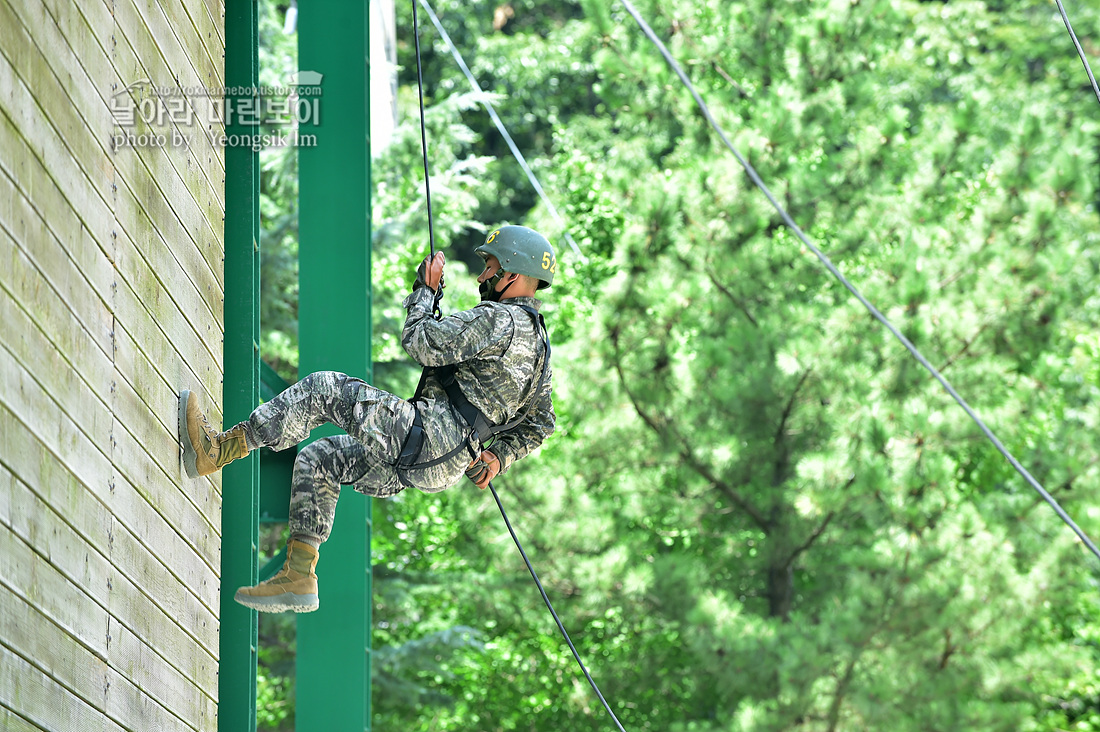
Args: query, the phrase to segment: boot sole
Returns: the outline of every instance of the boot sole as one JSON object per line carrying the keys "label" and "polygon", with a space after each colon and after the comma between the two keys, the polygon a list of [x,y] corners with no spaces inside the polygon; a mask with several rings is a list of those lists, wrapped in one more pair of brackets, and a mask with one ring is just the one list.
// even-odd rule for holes
{"label": "boot sole", "polygon": [[197,468],[197,454],[191,442],[187,428],[187,421],[186,417],[187,407],[191,392],[184,388],[179,394],[178,421],[178,428],[179,438],[182,449],[183,466],[188,477],[193,478],[201,477]]}
{"label": "boot sole", "polygon": [[278,613],[289,611],[299,613],[316,611],[319,607],[318,594],[309,594],[301,595],[290,593],[283,593],[278,595],[261,597],[244,594],[238,590],[233,599],[241,605],[263,612]]}

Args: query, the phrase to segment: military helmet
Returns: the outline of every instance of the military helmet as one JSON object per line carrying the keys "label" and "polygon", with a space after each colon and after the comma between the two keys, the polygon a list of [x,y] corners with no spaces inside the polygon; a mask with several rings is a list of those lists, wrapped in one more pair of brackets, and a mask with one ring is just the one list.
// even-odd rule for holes
{"label": "military helmet", "polygon": [[484,259],[494,255],[500,263],[502,271],[530,276],[540,281],[537,290],[551,287],[556,269],[556,257],[550,242],[538,232],[524,226],[506,225],[491,232],[484,243],[476,248],[475,252]]}

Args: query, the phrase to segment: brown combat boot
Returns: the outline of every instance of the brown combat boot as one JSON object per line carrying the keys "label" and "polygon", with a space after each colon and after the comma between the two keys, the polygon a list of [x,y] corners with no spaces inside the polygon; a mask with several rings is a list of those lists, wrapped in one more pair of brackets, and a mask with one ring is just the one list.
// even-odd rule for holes
{"label": "brown combat boot", "polygon": [[281,570],[272,578],[252,587],[241,587],[236,593],[234,598],[238,603],[262,612],[309,612],[317,610],[319,606],[317,577],[314,571],[319,557],[318,550],[308,544],[292,539],[287,544],[287,558]]}
{"label": "brown combat boot", "polygon": [[215,432],[199,406],[194,394],[185,389],[179,393],[179,436],[183,451],[184,468],[189,477],[194,478],[207,475],[219,470],[231,461],[245,456],[248,452],[243,426],[238,425],[222,433]]}

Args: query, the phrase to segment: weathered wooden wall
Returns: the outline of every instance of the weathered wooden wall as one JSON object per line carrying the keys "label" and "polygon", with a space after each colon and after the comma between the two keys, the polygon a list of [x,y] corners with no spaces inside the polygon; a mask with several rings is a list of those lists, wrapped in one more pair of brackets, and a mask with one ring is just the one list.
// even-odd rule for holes
{"label": "weathered wooden wall", "polygon": [[185,100],[194,117],[176,109],[161,126],[136,123],[129,132],[166,134],[168,145],[114,146],[120,128],[113,109],[150,98],[149,86],[221,88],[223,76],[224,0],[0,0],[0,730],[216,730],[219,579],[220,481],[188,481],[181,473],[176,435],[177,389],[191,388],[220,416],[222,361],[224,154],[214,136],[223,130],[207,98],[191,94]]}

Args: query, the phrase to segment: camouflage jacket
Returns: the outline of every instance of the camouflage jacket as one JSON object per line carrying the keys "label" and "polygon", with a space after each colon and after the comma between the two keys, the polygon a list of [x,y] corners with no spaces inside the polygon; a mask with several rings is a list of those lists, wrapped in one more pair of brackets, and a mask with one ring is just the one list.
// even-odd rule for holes
{"label": "camouflage jacket", "polygon": [[[536,399],[526,419],[514,428],[497,434],[488,448],[500,459],[502,474],[514,462],[538,447],[554,431],[555,419],[552,403],[552,375],[550,369],[539,394],[533,394],[543,368],[546,347],[531,315],[517,305],[539,308],[542,302],[531,297],[510,298],[502,302],[483,302],[471,309],[436,320],[432,315],[433,293],[427,288],[418,288],[404,300],[404,307],[408,310],[402,336],[403,347],[414,360],[425,367],[456,366],[455,378],[467,399],[495,424],[504,424],[525,411],[531,398]],[[431,402],[448,402],[446,394],[437,378],[429,372],[421,394],[421,409],[430,412],[444,405]]]}

